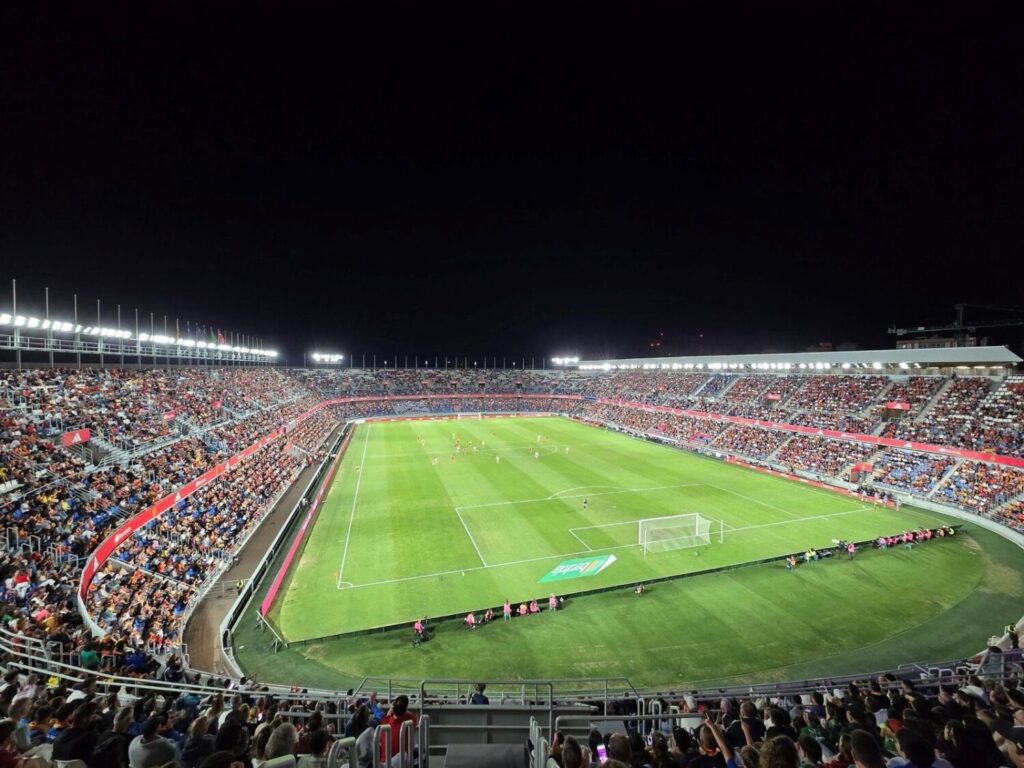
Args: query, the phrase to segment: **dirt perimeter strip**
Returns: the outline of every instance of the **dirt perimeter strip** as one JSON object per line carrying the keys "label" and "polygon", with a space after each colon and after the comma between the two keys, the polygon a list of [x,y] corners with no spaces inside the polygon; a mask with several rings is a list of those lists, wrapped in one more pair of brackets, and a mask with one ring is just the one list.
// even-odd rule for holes
{"label": "dirt perimeter strip", "polygon": [[[244,548],[237,553],[234,563],[220,578],[194,612],[186,628],[184,639],[188,649],[190,667],[224,676],[229,673],[219,657],[218,638],[220,626],[237,597],[237,591],[233,585],[240,579],[249,580],[276,536],[281,524],[289,515],[318,469],[319,463],[314,463],[302,471],[295,481],[252,535]],[[345,425],[339,425],[324,442],[325,447],[331,445]]]}
{"label": "dirt perimeter strip", "polygon": [[337,454],[332,464],[325,474],[317,494],[306,515],[290,547],[282,564],[260,606],[260,615],[265,617],[269,611],[288,573],[295,556],[305,539],[306,533],[310,525],[315,519],[320,508],[323,497],[333,481],[338,466],[345,454],[352,437],[353,431],[349,431],[339,447]]}

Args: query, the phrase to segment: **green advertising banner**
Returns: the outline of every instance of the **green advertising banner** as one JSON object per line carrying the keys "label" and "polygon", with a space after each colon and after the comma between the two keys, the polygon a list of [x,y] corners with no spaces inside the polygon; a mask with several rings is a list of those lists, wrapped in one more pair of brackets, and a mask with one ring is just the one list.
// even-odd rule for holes
{"label": "green advertising banner", "polygon": [[615,555],[602,555],[593,557],[563,561],[538,581],[544,583],[592,576],[602,571],[616,561]]}

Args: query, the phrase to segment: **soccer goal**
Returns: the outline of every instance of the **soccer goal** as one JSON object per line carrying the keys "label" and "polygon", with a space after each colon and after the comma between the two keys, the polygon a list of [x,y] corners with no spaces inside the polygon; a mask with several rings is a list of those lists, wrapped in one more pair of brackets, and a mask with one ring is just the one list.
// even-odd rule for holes
{"label": "soccer goal", "polygon": [[685,513],[665,517],[642,519],[638,521],[638,541],[645,555],[649,552],[658,552],[709,545],[711,541],[713,527],[718,528],[719,544],[724,538],[724,524],[720,521],[714,522],[698,513]]}
{"label": "soccer goal", "polygon": [[467,420],[482,420],[482,412],[458,412],[456,416],[456,421]]}

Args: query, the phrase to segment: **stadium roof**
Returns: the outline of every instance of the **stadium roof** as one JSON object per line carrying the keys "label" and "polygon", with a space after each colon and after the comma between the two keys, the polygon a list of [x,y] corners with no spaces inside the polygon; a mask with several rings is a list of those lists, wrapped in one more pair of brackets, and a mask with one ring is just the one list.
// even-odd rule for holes
{"label": "stadium roof", "polygon": [[611,368],[706,369],[716,370],[751,369],[769,370],[808,369],[823,370],[838,367],[844,369],[879,369],[890,368],[909,369],[963,367],[989,367],[1014,366],[1023,360],[1004,346],[982,346],[925,349],[882,350],[725,355],[714,355],[596,360],[579,360],[580,369]]}

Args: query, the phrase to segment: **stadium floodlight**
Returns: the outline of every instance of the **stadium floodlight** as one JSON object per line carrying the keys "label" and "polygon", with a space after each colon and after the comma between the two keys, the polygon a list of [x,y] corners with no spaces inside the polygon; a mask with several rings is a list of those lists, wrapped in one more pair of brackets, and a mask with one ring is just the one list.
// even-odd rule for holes
{"label": "stadium floodlight", "polygon": [[34,317],[28,317],[27,327],[32,328],[36,328],[40,327],[41,323],[41,319]]}
{"label": "stadium floodlight", "polygon": [[579,364],[579,356],[560,356],[551,358],[552,363],[557,366],[567,366]]}
{"label": "stadium floodlight", "polygon": [[898,365],[900,369],[905,370],[907,370],[910,366],[905,362],[900,362]]}
{"label": "stadium floodlight", "polygon": [[12,316],[8,313],[0,313],[0,325],[8,325],[12,324],[12,320],[13,320]]}
{"label": "stadium floodlight", "polygon": [[881,362],[872,362],[872,368],[876,370],[878,370],[882,369],[883,365]]}
{"label": "stadium floodlight", "polygon": [[27,322],[27,318],[23,316],[19,315],[15,316],[13,324],[16,327],[20,327],[25,326]]}
{"label": "stadium floodlight", "polygon": [[310,355],[315,363],[332,364],[337,364],[342,362],[345,356],[343,354],[333,353],[326,353],[314,352]]}

